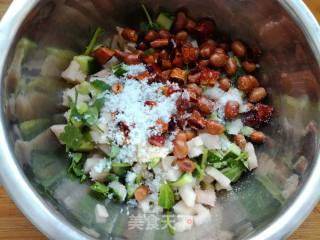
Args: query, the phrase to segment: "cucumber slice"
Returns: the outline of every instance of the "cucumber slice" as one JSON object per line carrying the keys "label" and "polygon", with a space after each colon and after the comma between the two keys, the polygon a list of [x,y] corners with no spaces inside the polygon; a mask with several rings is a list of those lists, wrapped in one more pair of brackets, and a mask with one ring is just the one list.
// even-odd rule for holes
{"label": "cucumber slice", "polygon": [[161,159],[160,157],[156,157],[152,159],[151,160],[148,165],[148,168],[151,169],[155,168],[157,166]]}
{"label": "cucumber slice", "polygon": [[127,171],[131,168],[131,164],[127,163],[121,163],[116,162],[112,163],[112,172],[121,177],[125,176]]}
{"label": "cucumber slice", "polygon": [[179,177],[179,179],[174,182],[172,182],[169,184],[173,187],[180,187],[186,184],[193,182],[193,178],[191,174],[192,173],[184,173],[183,175]]}
{"label": "cucumber slice", "polygon": [[80,55],[81,56],[76,56],[75,55],[74,60],[79,63],[80,67],[80,69],[84,74],[88,75],[90,73],[90,69],[91,69],[94,62],[94,59],[92,57],[88,56]]}
{"label": "cucumber slice", "polygon": [[114,182],[109,183],[108,187],[114,192],[117,198],[120,202],[123,202],[125,200],[127,193],[126,187],[122,184],[116,181],[112,181]]}

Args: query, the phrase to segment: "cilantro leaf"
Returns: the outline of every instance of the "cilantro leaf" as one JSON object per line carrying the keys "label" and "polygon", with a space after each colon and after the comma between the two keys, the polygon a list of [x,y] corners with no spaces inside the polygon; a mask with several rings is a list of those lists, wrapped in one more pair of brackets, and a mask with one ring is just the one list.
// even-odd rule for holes
{"label": "cilantro leaf", "polygon": [[86,176],[83,170],[83,165],[82,156],[84,156],[80,153],[69,153],[68,157],[71,159],[71,163],[68,169],[68,173],[69,175],[73,175],[76,177],[81,179],[81,183],[82,182],[86,179]]}
{"label": "cilantro leaf", "polygon": [[98,120],[99,114],[99,113],[96,107],[89,107],[87,111],[85,113],[84,111],[83,118],[84,120],[86,125],[90,127],[94,126],[94,124],[95,126]]}
{"label": "cilantro leaf", "polygon": [[95,100],[95,101],[92,105],[92,107],[95,107],[99,113],[103,107],[105,102],[105,98],[104,97],[100,97]]}
{"label": "cilantro leaf", "polygon": [[237,83],[237,79],[241,76],[245,75],[245,73],[243,69],[242,68],[240,60],[235,56],[233,57],[237,63],[237,70],[235,74],[234,75],[231,80],[232,80],[233,85],[236,85]]}
{"label": "cilantro leaf", "polygon": [[99,80],[95,80],[91,82],[90,81],[91,86],[100,91],[101,92],[103,92],[112,89],[110,88],[112,87],[103,81]]}
{"label": "cilantro leaf", "polygon": [[102,183],[97,182],[92,185],[90,187],[91,190],[104,196],[105,197],[107,197],[109,190],[109,189],[106,185]]}
{"label": "cilantro leaf", "polygon": [[175,203],[175,200],[173,191],[169,184],[165,182],[166,183],[162,183],[161,187],[160,185],[160,190],[158,204],[161,207],[168,210],[169,209],[171,209]]}
{"label": "cilantro leaf", "polygon": [[79,128],[76,127],[70,124],[69,124],[64,128],[64,132],[60,134],[59,139],[65,144],[68,149],[71,149],[76,151],[80,147],[83,136]]}
{"label": "cilantro leaf", "polygon": [[127,73],[127,70],[123,68],[123,65],[121,64],[115,64],[117,65],[113,65],[112,68],[113,74],[119,78],[124,76],[125,73]]}

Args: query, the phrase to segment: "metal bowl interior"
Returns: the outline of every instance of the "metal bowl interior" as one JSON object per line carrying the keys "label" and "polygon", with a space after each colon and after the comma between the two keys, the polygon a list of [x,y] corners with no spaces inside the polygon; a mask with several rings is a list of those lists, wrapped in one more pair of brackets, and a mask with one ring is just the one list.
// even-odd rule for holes
{"label": "metal bowl interior", "polygon": [[[89,1],[61,0],[54,1],[16,0],[0,24],[0,49],[3,54],[0,58],[1,84],[1,117],[0,136],[2,140],[0,157],[2,181],[13,199],[29,219],[47,236],[54,239],[84,239],[92,237],[100,239],[104,239],[111,236],[115,239],[166,239],[171,237],[166,230],[153,229],[149,230],[130,229],[128,225],[130,220],[140,212],[131,209],[127,215],[127,207],[107,202],[107,208],[110,215],[106,224],[96,224],[94,214],[94,207],[98,201],[89,194],[88,186],[66,176],[67,162],[62,150],[55,138],[47,128],[51,124],[63,121],[61,104],[61,90],[68,86],[59,78],[60,74],[68,64],[68,56],[56,62],[56,55],[52,48],[67,49],[80,53],[84,48],[92,30],[100,25],[112,33],[117,25],[135,27],[144,17],[138,1],[94,0]],[[242,178],[231,193],[221,195],[210,224],[194,228],[192,231],[176,234],[176,239],[226,239],[230,234],[236,239],[276,239],[285,238],[299,225],[312,209],[320,196],[319,188],[320,184],[319,136],[320,110],[319,98],[320,88],[320,38],[319,27],[306,7],[299,1],[278,1],[230,0],[184,1],[145,1],[146,5],[155,12],[162,8],[173,11],[181,7],[189,8],[193,17],[212,17],[217,24],[218,30],[228,38],[239,39],[262,50],[260,61],[261,68],[257,73],[261,82],[269,93],[268,101],[276,108],[272,122],[262,130],[270,137],[268,143],[258,148],[259,167],[254,173]],[[26,135],[21,135],[21,125],[32,119],[38,119],[36,131]],[[36,43],[36,47],[30,47],[22,38],[28,38]]]}

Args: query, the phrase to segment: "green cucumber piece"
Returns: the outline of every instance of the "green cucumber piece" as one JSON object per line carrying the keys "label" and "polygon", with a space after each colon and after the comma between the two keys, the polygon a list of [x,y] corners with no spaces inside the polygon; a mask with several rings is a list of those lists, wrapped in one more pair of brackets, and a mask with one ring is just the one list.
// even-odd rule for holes
{"label": "green cucumber piece", "polygon": [[155,168],[159,163],[161,159],[160,157],[156,157],[152,159],[151,160],[148,165],[148,168],[151,169]]}
{"label": "green cucumber piece", "polygon": [[131,164],[127,163],[123,163],[113,162],[112,165],[112,172],[121,177],[125,176],[127,172],[131,167]]}
{"label": "green cucumber piece", "polygon": [[95,61],[93,57],[82,55],[78,55],[80,56],[76,56],[72,59],[79,63],[80,67],[80,69],[85,75],[89,75],[92,74],[97,71],[98,67],[97,68],[97,63]]}
{"label": "green cucumber piece", "polygon": [[173,182],[170,182],[170,185],[173,187],[180,187],[186,184],[193,182],[193,177],[191,173],[184,173],[183,175],[179,177],[179,179]]}

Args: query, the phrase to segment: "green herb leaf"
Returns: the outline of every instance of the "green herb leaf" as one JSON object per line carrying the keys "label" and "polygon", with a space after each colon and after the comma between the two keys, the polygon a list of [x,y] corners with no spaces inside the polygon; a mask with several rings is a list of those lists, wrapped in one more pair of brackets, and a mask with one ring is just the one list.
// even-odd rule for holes
{"label": "green herb leaf", "polygon": [[100,97],[95,100],[95,101],[92,105],[92,107],[96,108],[98,111],[99,113],[103,107],[105,102],[105,98],[104,97]]}
{"label": "green herb leaf", "polygon": [[171,235],[175,235],[175,230],[171,223],[170,218],[170,214],[171,213],[167,212],[166,217],[166,223],[168,231]]}
{"label": "green herb leaf", "polygon": [[174,194],[172,189],[171,188],[171,187],[168,183],[164,182],[166,183],[162,183],[162,184],[160,187],[160,191],[159,196],[158,205],[164,209],[170,210],[168,209],[170,209],[174,206],[175,202]]}
{"label": "green herb leaf", "polygon": [[69,124],[64,128],[64,132],[60,134],[59,139],[65,144],[68,149],[71,149],[76,151],[80,147],[83,136],[80,130],[76,127],[70,124]]}
{"label": "green herb leaf", "polygon": [[74,127],[79,128],[83,125],[82,116],[77,109],[78,108],[72,107],[70,110],[69,122],[71,122]]}
{"label": "green herb leaf", "polygon": [[237,70],[235,74],[234,75],[231,80],[232,80],[232,84],[235,85],[237,84],[237,79],[241,76],[245,75],[245,73],[243,69],[242,68],[240,60],[235,56],[233,57],[237,63]]}
{"label": "green herb leaf", "polygon": [[95,32],[84,53],[84,55],[89,55],[93,50],[96,44],[97,40],[97,38],[105,31],[101,28],[97,28]]}
{"label": "green herb leaf", "polygon": [[89,107],[87,111],[83,114],[83,118],[85,122],[86,125],[90,127],[95,126],[98,120],[99,114],[99,113],[96,107]]}
{"label": "green herb leaf", "polygon": [[100,92],[104,92],[111,89],[111,88],[112,87],[103,81],[99,80],[95,80],[91,82],[90,81],[91,86],[100,91]]}
{"label": "green herb leaf", "polygon": [[127,70],[123,68],[123,65],[121,64],[115,64],[117,65],[113,65],[112,68],[113,74],[119,78],[124,76],[125,73],[127,73]]}
{"label": "green herb leaf", "polygon": [[81,182],[83,182],[86,178],[84,171],[83,173],[83,168],[82,155],[81,153],[69,153],[69,159],[71,159],[71,163],[68,169],[68,174],[73,175],[79,178],[81,178]]}
{"label": "green herb leaf", "polygon": [[97,182],[95,183],[92,185],[91,185],[90,189],[93,191],[102,195],[105,197],[107,197],[109,190],[109,189],[106,185],[102,183]]}

